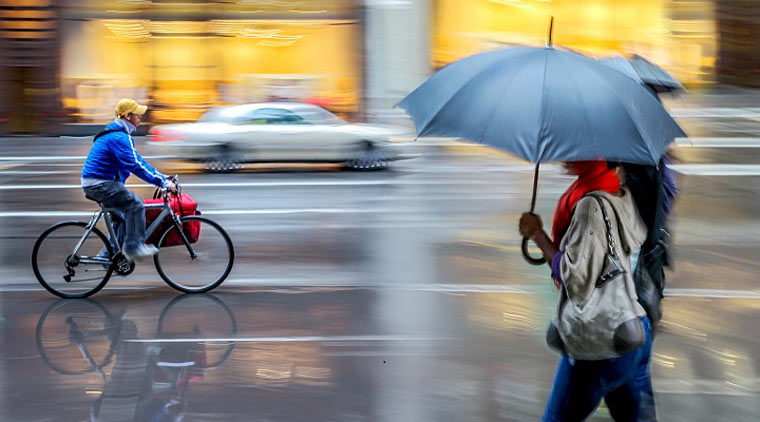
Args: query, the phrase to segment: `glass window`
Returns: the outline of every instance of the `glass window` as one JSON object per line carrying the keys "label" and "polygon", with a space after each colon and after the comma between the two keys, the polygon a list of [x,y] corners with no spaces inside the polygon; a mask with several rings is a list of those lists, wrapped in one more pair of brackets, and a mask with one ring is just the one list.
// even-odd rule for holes
{"label": "glass window", "polygon": [[198,121],[199,122],[223,122],[229,120],[224,118],[223,117],[223,113],[226,108],[213,108],[204,113]]}
{"label": "glass window", "polygon": [[321,125],[336,125],[345,124],[345,121],[339,118],[332,113],[320,107],[305,107],[297,110],[298,115],[302,117],[306,121],[312,124]]}
{"label": "glass window", "polygon": [[302,117],[288,110],[272,108],[264,108],[260,109],[254,110],[241,116],[235,120],[235,123],[240,124],[309,124],[309,122],[305,121]]}

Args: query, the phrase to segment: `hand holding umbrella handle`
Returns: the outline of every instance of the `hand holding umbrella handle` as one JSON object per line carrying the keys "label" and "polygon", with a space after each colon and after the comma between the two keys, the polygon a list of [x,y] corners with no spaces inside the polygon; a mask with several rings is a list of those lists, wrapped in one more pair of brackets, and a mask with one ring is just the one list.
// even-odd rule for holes
{"label": "hand holding umbrella handle", "polygon": [[[522,241],[521,248],[523,257],[529,264],[537,266],[545,264],[548,261],[542,256],[538,258],[531,257],[528,250],[529,240],[526,236]],[[530,213],[533,213],[535,209],[537,189],[538,183],[539,167],[540,163],[536,163],[534,174],[533,190]]]}
{"label": "hand holding umbrella handle", "polygon": [[547,261],[543,256],[539,258],[535,258],[530,255],[528,250],[529,238],[523,238],[521,247],[522,249],[522,254],[524,258],[529,264],[537,266],[544,265]]}

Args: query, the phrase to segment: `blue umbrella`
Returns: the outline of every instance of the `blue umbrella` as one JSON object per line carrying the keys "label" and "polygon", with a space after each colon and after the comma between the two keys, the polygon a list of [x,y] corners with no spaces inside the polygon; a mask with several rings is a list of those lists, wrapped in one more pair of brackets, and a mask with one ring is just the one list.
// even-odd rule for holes
{"label": "blue umbrella", "polygon": [[665,70],[661,67],[649,61],[641,56],[634,54],[631,58],[630,62],[632,67],[643,82],[658,93],[677,91],[684,90],[684,86]]}
{"label": "blue umbrella", "polygon": [[621,56],[614,56],[616,57],[611,57],[600,59],[599,62],[623,73],[630,77],[632,79],[642,84],[644,84],[643,80],[640,77],[636,72],[632,65],[628,60]]}
{"label": "blue umbrella", "polygon": [[664,149],[677,137],[685,134],[664,108],[641,84],[628,75],[586,56],[553,48],[517,47],[478,54],[450,64],[433,75],[398,104],[413,118],[418,135],[458,137],[500,148],[535,163],[544,162],[604,159],[612,161],[656,165]]}
{"label": "blue umbrella", "polygon": [[[477,54],[447,65],[429,78],[398,104],[412,117],[419,136],[437,136],[458,137],[503,149],[536,164],[531,211],[535,208],[539,163],[543,162],[605,159],[611,161],[650,165],[656,165],[665,148],[677,137],[685,136],[682,130],[654,96],[640,83],[628,75],[583,55],[553,48],[550,41],[546,48],[518,47]],[[527,260],[527,239],[523,239],[523,250]],[[536,264],[544,261],[530,258]]]}
{"label": "blue umbrella", "polygon": [[662,93],[668,93],[686,89],[683,86],[663,69],[656,65],[639,56],[634,55],[634,58],[630,61],[620,56],[600,59],[599,62],[617,70],[627,75],[645,86],[653,95],[657,96]]}

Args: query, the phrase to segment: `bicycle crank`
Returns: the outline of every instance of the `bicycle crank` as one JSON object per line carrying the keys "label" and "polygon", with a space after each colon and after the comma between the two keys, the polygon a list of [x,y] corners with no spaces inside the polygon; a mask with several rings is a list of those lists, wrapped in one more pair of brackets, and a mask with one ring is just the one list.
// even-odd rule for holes
{"label": "bicycle crank", "polygon": [[135,269],[135,265],[134,261],[131,262],[124,257],[123,254],[119,253],[113,258],[114,266],[114,270],[118,275],[123,276],[127,276],[131,274]]}

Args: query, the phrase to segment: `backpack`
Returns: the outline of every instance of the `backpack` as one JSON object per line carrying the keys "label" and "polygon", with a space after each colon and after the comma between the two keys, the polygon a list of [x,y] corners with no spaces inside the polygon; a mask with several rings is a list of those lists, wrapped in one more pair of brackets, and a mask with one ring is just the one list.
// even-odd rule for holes
{"label": "backpack", "polygon": [[127,132],[122,128],[119,128],[115,129],[109,129],[98,132],[93,138],[93,144],[99,138],[105,135],[116,132]]}
{"label": "backpack", "polygon": [[633,277],[639,302],[645,310],[653,326],[661,320],[662,314],[661,301],[666,282],[664,268],[671,267],[670,248],[670,234],[667,224],[668,216],[675,193],[675,187],[667,167],[668,160],[664,156],[657,167],[631,164],[622,164],[626,174],[626,187],[630,190],[640,215],[648,228],[647,237],[641,248],[637,265],[633,272]]}

